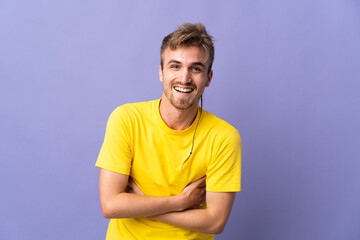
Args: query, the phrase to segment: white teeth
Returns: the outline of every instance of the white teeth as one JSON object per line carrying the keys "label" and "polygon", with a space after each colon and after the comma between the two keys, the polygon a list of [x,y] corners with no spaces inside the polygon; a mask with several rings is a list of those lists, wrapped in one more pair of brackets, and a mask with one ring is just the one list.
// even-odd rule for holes
{"label": "white teeth", "polygon": [[180,92],[187,93],[191,92],[194,90],[190,88],[175,87],[175,90]]}

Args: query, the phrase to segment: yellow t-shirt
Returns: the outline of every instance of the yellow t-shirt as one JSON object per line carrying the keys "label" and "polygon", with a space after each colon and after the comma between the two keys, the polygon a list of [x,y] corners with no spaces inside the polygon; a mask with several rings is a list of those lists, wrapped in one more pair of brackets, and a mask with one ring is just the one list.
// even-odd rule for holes
{"label": "yellow t-shirt", "polygon": [[[241,143],[240,136],[237,130],[229,124],[204,110],[200,111],[200,106],[195,120],[189,128],[179,131],[171,129],[163,122],[159,112],[160,99],[154,101],[128,104],[119,107],[109,116],[104,142],[95,166],[123,174],[130,175],[145,195],[154,196],[171,196],[180,194],[188,184],[206,175],[206,190],[214,192],[231,192],[240,191],[241,165]],[[109,225],[106,239],[134,239],[138,240],[149,239],[214,239],[214,235],[201,233],[183,229],[162,222],[140,218],[127,218],[125,219],[111,219]],[[198,122],[192,153],[189,158],[195,129]]]}

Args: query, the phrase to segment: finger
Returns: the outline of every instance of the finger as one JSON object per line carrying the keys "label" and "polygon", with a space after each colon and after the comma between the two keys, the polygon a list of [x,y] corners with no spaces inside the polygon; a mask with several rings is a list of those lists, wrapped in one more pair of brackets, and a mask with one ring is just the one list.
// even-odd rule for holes
{"label": "finger", "polygon": [[194,187],[198,187],[199,186],[206,180],[206,176],[203,176],[203,177],[189,184],[190,186],[190,184],[194,186]]}
{"label": "finger", "polygon": [[202,182],[206,180],[206,175],[197,180],[198,181]]}

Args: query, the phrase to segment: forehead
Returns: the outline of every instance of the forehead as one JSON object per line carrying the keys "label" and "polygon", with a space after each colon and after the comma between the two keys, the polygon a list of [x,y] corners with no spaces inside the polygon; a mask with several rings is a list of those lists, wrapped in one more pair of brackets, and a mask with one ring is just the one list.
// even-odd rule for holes
{"label": "forehead", "polygon": [[164,50],[163,59],[166,65],[169,61],[174,60],[181,62],[188,63],[197,62],[201,62],[205,64],[207,61],[208,57],[205,52],[201,47],[195,46],[180,46],[173,50],[168,47]]}

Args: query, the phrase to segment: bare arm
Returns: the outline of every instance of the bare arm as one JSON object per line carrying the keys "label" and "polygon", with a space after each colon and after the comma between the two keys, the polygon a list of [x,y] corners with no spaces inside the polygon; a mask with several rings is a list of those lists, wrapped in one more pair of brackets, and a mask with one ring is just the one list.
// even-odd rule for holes
{"label": "bare arm", "polygon": [[218,234],[222,232],[230,215],[230,214],[235,196],[235,192],[207,192],[206,195],[207,206],[206,209],[193,209],[187,210],[180,212],[175,212],[162,214],[157,216],[151,217],[151,219],[156,220],[163,222],[182,228],[205,233]]}
{"label": "bare arm", "polygon": [[[222,232],[230,215],[233,203],[236,193],[234,192],[207,192],[206,195],[207,206],[206,209],[188,209],[184,211],[178,212],[173,212],[161,214],[156,216],[148,217],[149,219],[156,220],[163,222],[182,228],[205,233],[218,234]],[[129,182],[131,183],[132,192],[136,194],[143,195],[143,193],[133,181]],[[182,192],[190,191],[195,182],[188,185]]]}
{"label": "bare arm", "polygon": [[204,181],[204,178],[197,181],[198,184],[193,184],[193,187],[176,196],[166,197],[156,197],[134,194],[125,192],[129,177],[128,175],[117,173],[104,169],[100,169],[99,182],[100,196],[100,200],[103,216],[107,218],[127,218],[144,217],[162,214],[167,212],[180,211],[199,205],[204,194],[205,189],[197,187]]}

